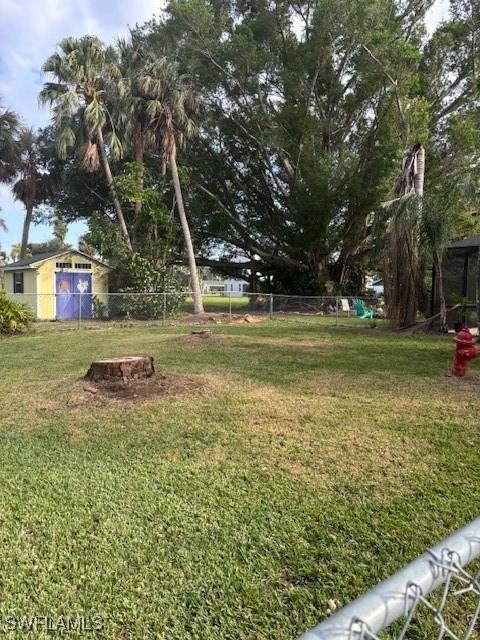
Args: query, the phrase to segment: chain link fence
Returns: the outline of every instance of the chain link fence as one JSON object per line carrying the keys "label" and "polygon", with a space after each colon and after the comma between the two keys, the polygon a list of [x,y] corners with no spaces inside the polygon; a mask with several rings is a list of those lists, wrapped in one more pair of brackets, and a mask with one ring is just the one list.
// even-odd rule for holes
{"label": "chain link fence", "polygon": [[403,569],[302,636],[300,640],[375,640],[388,639],[403,640],[438,639],[467,640],[480,637],[480,569],[474,560],[480,556],[480,517],[421,556]]}
{"label": "chain link fence", "polygon": [[382,298],[368,297],[303,296],[250,293],[238,295],[204,294],[202,298],[205,313],[202,317],[194,314],[193,293],[181,292],[137,293],[96,293],[8,294],[11,299],[28,305],[33,311],[36,319],[40,321],[57,321],[81,324],[95,322],[110,322],[115,324],[127,322],[155,322],[165,325],[169,323],[187,323],[211,322],[219,324],[230,322],[245,322],[271,318],[286,320],[305,318],[316,318],[328,325],[361,326],[362,321],[371,325],[384,318],[384,306]]}

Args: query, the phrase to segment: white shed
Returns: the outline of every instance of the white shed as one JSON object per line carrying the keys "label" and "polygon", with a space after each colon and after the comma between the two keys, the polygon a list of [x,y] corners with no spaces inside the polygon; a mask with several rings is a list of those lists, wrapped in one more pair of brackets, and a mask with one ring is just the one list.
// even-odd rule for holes
{"label": "white shed", "polygon": [[233,278],[224,280],[224,295],[227,297],[241,297],[244,295],[246,288],[248,284],[245,280],[239,279],[234,279]]}

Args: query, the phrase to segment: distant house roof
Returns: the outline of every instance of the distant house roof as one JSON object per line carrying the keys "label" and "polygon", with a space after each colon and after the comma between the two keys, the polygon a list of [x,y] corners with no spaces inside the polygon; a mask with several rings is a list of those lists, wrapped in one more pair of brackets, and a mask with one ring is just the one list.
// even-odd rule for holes
{"label": "distant house roof", "polygon": [[5,271],[14,271],[28,269],[35,269],[38,264],[52,258],[61,256],[72,253],[78,254],[83,256],[89,260],[99,263],[108,268],[108,265],[103,262],[76,249],[67,249],[65,250],[57,250],[41,253],[23,258],[15,262],[8,264],[1,269]]}
{"label": "distant house roof", "polygon": [[236,283],[241,282],[247,284],[249,282],[243,279],[235,278],[217,278],[219,279],[204,280],[203,283],[204,285],[219,286],[223,286],[228,283]]}
{"label": "distant house roof", "polygon": [[469,249],[477,247],[480,247],[480,235],[477,235],[457,241],[448,246],[448,249]]}

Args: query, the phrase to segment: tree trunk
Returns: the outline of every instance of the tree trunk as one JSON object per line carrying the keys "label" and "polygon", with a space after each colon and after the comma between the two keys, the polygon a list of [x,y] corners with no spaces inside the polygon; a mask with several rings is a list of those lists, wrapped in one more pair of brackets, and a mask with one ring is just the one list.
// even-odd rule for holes
{"label": "tree trunk", "polygon": [[169,159],[179,215],[185,242],[188,257],[194,301],[194,314],[200,314],[204,312],[202,297],[198,275],[194,251],[188,221],[186,215],[176,161],[176,148],[174,143]]}
{"label": "tree trunk", "polygon": [[397,180],[394,193],[395,200],[399,201],[415,194],[416,200],[406,202],[406,209],[394,214],[389,224],[388,235],[388,245],[385,255],[384,272],[385,294],[387,309],[387,316],[392,322],[395,328],[405,328],[415,323],[423,288],[423,267],[419,255],[420,217],[421,219],[425,161],[425,149],[421,144],[417,144],[405,154],[402,164],[402,170]]}
{"label": "tree trunk", "polygon": [[105,150],[103,134],[101,127],[97,127],[97,134],[99,145],[99,149],[104,170],[107,181],[112,197],[113,202],[122,233],[125,239],[129,252],[133,253],[133,249],[123,212],[120,202],[116,194],[113,182],[113,178],[109,162]]}
{"label": "tree trunk", "polygon": [[33,213],[33,205],[29,204],[26,207],[25,216],[23,225],[21,246],[19,256],[20,259],[26,257],[27,248],[29,237],[29,231],[32,219]]}
{"label": "tree trunk", "polygon": [[[144,170],[143,163],[144,159],[143,142],[138,140],[137,139],[134,146],[135,162],[139,165],[141,165],[137,173],[137,178],[140,186],[143,190],[144,180]],[[135,240],[139,223],[140,225],[140,215],[142,211],[142,200],[134,203],[134,210],[133,235],[133,241],[135,245],[137,240]]]}
{"label": "tree trunk", "polygon": [[440,255],[437,253],[436,257],[437,279],[437,285],[438,295],[440,307],[440,331],[447,333],[448,331],[447,316],[447,312],[444,288],[443,273],[443,261]]}
{"label": "tree trunk", "polygon": [[106,380],[134,380],[152,377],[155,372],[153,358],[148,356],[128,356],[126,357],[120,357],[92,362],[85,378],[93,381]]}

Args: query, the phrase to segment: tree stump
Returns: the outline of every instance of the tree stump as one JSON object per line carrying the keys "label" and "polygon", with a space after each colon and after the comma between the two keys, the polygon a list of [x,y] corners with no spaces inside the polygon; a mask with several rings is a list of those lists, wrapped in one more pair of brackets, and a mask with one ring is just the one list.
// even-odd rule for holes
{"label": "tree stump", "polygon": [[125,357],[119,357],[92,362],[85,378],[93,381],[108,380],[134,380],[152,377],[155,372],[153,358],[148,356],[127,356]]}

